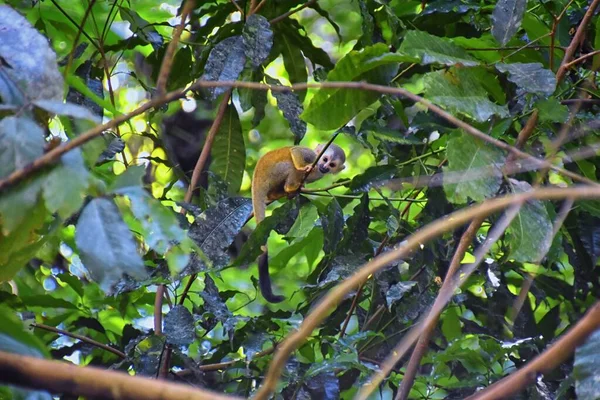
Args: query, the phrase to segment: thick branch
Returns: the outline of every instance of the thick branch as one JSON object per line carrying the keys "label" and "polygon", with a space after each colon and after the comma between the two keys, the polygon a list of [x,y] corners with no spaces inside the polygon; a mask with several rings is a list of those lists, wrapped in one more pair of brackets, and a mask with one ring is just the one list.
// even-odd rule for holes
{"label": "thick branch", "polygon": [[79,367],[65,362],[53,361],[4,352],[0,352],[0,382],[24,387],[32,389],[46,390],[55,393],[62,393],[89,398],[145,400],[186,399],[193,400],[231,400],[239,397],[227,396],[206,390],[183,385],[129,375],[125,373],[105,370],[93,367]]}

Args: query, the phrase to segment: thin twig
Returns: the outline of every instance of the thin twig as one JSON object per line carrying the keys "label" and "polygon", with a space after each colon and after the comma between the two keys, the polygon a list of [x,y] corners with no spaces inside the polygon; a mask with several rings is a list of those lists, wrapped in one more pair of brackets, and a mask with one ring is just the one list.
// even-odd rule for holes
{"label": "thin twig", "polygon": [[88,337],[73,333],[60,329],[50,326],[44,324],[32,323],[31,326],[35,328],[41,329],[53,332],[76,339],[107,351],[112,353],[123,359],[127,357],[125,354],[119,350],[94,340]]}
{"label": "thin twig", "polygon": [[596,55],[600,54],[600,50],[595,50],[580,57],[572,61],[565,64],[563,68],[568,69],[574,65]]}
{"label": "thin twig", "polygon": [[309,0],[309,1],[305,3],[297,9],[291,10],[275,18],[270,21],[270,24],[273,25],[281,21],[298,12],[305,8],[310,6],[316,3],[318,1],[316,0]]}
{"label": "thin twig", "polygon": [[175,51],[184,28],[185,28],[187,18],[191,13],[195,5],[195,0],[184,0],[185,2],[182,10],[180,22],[175,29],[164,56],[162,62],[156,85],[157,87],[157,92],[159,96],[166,92],[166,86],[173,62]]}

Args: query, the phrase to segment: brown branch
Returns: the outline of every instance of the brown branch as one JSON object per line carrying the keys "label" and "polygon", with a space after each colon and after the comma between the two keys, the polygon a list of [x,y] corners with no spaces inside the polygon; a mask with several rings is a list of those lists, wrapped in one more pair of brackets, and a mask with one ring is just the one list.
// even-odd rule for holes
{"label": "brown branch", "polygon": [[204,389],[173,383],[135,376],[131,376],[126,373],[106,370],[90,366],[82,367],[64,362],[54,361],[15,354],[0,351],[0,382],[40,390],[46,390],[52,393],[61,393],[90,398],[144,400],[183,399],[208,400],[232,400],[240,397],[228,396]]}
{"label": "brown branch", "polygon": [[245,14],[243,9],[237,4],[236,0],[230,0],[230,1],[241,14],[243,16]]}
{"label": "brown branch", "polygon": [[31,326],[35,328],[41,329],[53,332],[76,339],[107,351],[112,353],[122,358],[126,358],[125,354],[119,350],[94,340],[88,337],[73,333],[50,326],[44,324],[32,323]]}
{"label": "brown branch", "polygon": [[162,336],[162,311],[163,299],[165,291],[165,285],[160,284],[157,288],[155,295],[154,310],[154,333],[158,336]]}
{"label": "brown branch", "polygon": [[583,61],[598,54],[600,54],[600,50],[595,50],[595,51],[588,53],[572,61],[565,64],[563,68],[568,69],[574,65]]}
{"label": "brown branch", "polygon": [[[222,370],[227,368],[239,362],[246,361],[243,359],[236,359],[218,363],[201,365],[197,367],[197,371],[213,371]],[[272,347],[254,354],[252,359],[260,358],[273,353],[275,351],[276,345]],[[176,372],[176,376],[184,377],[193,373],[194,370],[188,369]]]}
{"label": "brown branch", "polygon": [[173,62],[175,51],[179,42],[182,32],[185,27],[187,18],[191,13],[195,5],[195,0],[184,0],[185,2],[181,15],[180,23],[178,24],[173,32],[173,36],[168,46],[164,56],[162,62],[156,85],[157,87],[157,94],[160,96],[166,92],[166,86]]}
{"label": "brown branch", "polygon": [[329,88],[367,90],[385,94],[399,95],[424,105],[428,109],[452,124],[462,129],[469,134],[495,146],[514,154],[518,157],[529,160],[541,167],[546,167],[574,180],[592,185],[598,185],[598,183],[575,173],[553,165],[549,161],[539,159],[488,135],[455,117],[427,100],[402,88],[392,87],[361,82],[331,82],[294,84],[290,86],[270,85],[252,82],[234,81],[198,81],[186,89],[182,89],[170,92],[165,95],[149,101],[131,112],[117,117],[110,121],[89,130],[62,145],[55,148],[25,167],[14,172],[0,181],[0,192],[42,168],[50,165],[67,152],[82,145],[101,134],[106,130],[114,127],[150,109],[180,98],[185,96],[188,91],[203,88],[225,87],[234,88],[244,88],[285,92],[296,90],[305,90],[311,88]]}
{"label": "brown branch", "polygon": [[565,52],[561,65],[558,70],[556,76],[557,82],[561,82],[568,68],[567,65],[571,60],[576,50],[583,39],[585,34],[586,29],[594,14],[596,9],[600,3],[600,0],[593,0],[590,5],[581,22],[577,29],[577,30]]}
{"label": "brown branch", "polygon": [[[415,378],[417,370],[420,364],[421,360],[428,348],[429,342],[440,316],[441,312],[436,315],[432,315],[429,319],[429,322],[425,325],[409,361],[406,368],[402,381],[397,393],[396,400],[407,399]],[[462,236],[452,259],[441,288],[440,293],[450,290],[454,277],[460,266],[465,254],[472,242],[477,232],[485,219],[480,217],[472,220],[469,226]],[[438,296],[435,301],[440,302],[442,297]],[[436,308],[435,302],[433,308]]]}
{"label": "brown branch", "polygon": [[311,6],[317,2],[317,0],[309,0],[309,1],[305,3],[297,9],[291,10],[275,18],[270,21],[270,24],[273,25],[283,20],[307,7]]}
{"label": "brown branch", "polygon": [[574,0],[570,0],[558,16],[552,15],[553,19],[553,23],[552,25],[550,37],[551,40],[550,45],[549,64],[549,68],[552,72],[554,65],[554,56],[555,38],[557,29],[559,24],[566,12],[568,8]]}
{"label": "brown branch", "polygon": [[486,400],[511,398],[516,393],[528,385],[534,383],[538,376],[542,375],[546,375],[570,357],[571,357],[577,346],[584,342],[586,338],[600,327],[600,303],[597,302],[576,325],[541,354],[529,362],[524,367],[486,388],[467,398],[471,400]]}
{"label": "brown branch", "polygon": [[[255,399],[266,399],[274,390],[279,377],[284,366],[291,353],[299,346],[353,288],[357,286],[370,275],[401,258],[422,244],[426,243],[433,238],[470,221],[475,218],[484,217],[501,210],[511,205],[534,199],[544,200],[568,198],[585,198],[600,197],[600,186],[579,186],[567,188],[543,188],[535,189],[525,193],[521,193],[488,200],[482,203],[457,211],[422,228],[407,238],[402,246],[385,253],[375,258],[361,267],[351,276],[334,287],[304,319],[298,330],[292,333],[281,343],[276,352],[261,387],[256,394]],[[422,324],[418,324],[416,329],[409,331],[402,340],[404,347],[399,349],[404,353],[414,343],[421,331]],[[451,298],[451,294],[444,299],[444,305]],[[464,273],[471,272],[466,266]],[[436,309],[432,309],[432,313],[440,312]]]}

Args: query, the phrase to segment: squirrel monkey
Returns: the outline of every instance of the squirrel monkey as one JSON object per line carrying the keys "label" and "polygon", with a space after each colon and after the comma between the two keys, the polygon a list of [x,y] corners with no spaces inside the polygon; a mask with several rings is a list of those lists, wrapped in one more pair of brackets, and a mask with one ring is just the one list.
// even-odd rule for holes
{"label": "squirrel monkey", "polygon": [[[252,201],[254,214],[257,224],[264,220],[267,201],[279,199],[286,196],[291,198],[298,193],[303,182],[312,182],[318,180],[328,173],[336,174],[345,168],[345,154],[341,147],[334,144],[330,144],[308,176],[304,178],[324,146],[319,144],[315,151],[307,147],[297,146],[285,147],[268,152],[257,161],[252,180]],[[268,263],[268,254],[266,245],[262,247],[263,253],[258,257],[259,284],[262,295],[268,301],[272,303],[281,302],[285,297],[272,294]]]}

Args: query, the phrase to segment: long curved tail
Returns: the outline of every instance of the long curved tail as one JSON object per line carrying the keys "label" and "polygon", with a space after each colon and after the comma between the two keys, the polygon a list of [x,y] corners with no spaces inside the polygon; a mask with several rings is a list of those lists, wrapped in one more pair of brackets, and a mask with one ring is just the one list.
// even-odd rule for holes
{"label": "long curved tail", "polygon": [[[275,303],[283,301],[286,297],[275,295],[272,291],[271,282],[269,272],[268,257],[268,253],[266,245],[263,248],[263,252],[257,259],[259,274],[259,285],[262,295],[268,302]],[[252,200],[255,219],[257,225],[265,219],[266,199],[266,193],[259,193],[259,190],[253,186],[252,189]]]}

